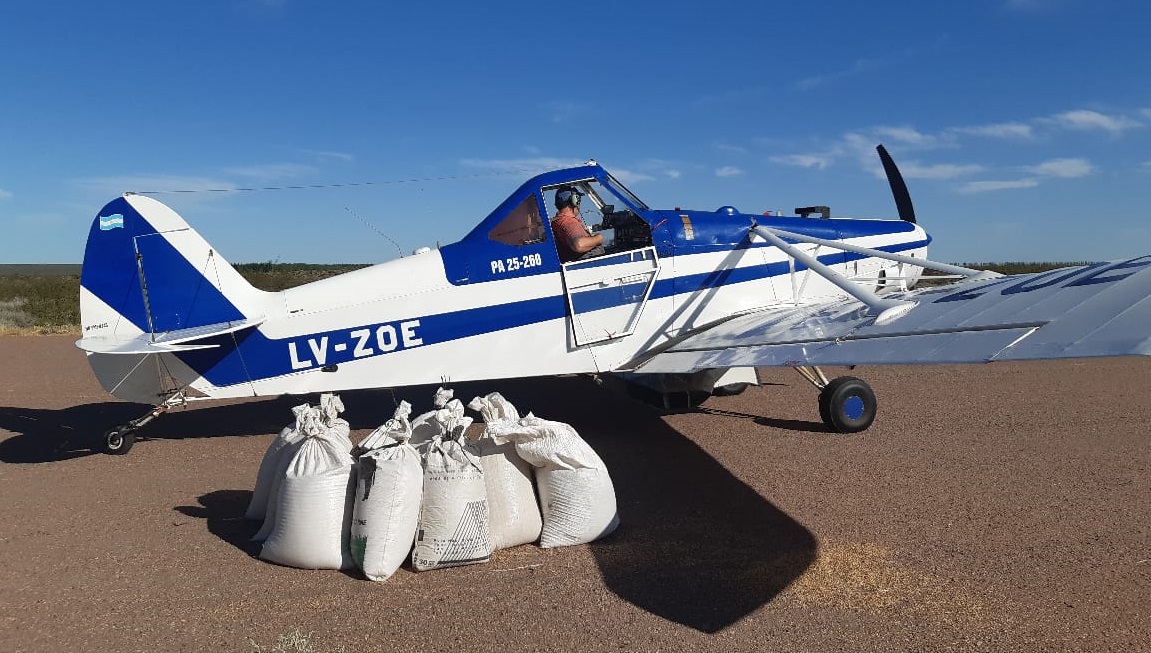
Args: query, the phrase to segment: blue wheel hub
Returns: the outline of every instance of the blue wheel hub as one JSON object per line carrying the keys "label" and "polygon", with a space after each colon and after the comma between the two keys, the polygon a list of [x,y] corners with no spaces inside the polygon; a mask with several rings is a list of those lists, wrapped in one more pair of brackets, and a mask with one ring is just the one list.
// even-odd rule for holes
{"label": "blue wheel hub", "polygon": [[844,401],[842,408],[842,412],[848,419],[857,420],[863,416],[865,408],[864,400],[858,396],[851,396]]}

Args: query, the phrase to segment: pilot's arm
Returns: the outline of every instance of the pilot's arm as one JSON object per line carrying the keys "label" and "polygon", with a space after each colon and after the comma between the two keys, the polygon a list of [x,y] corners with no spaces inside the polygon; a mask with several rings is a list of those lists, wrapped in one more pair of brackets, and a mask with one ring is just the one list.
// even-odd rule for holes
{"label": "pilot's arm", "polygon": [[583,236],[573,236],[569,241],[570,248],[577,254],[583,254],[599,246],[604,245],[604,237],[600,232],[593,235]]}

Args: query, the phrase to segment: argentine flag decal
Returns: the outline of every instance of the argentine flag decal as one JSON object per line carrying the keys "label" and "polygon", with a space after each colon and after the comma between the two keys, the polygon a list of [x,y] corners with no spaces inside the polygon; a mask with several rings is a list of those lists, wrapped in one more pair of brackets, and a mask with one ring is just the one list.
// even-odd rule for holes
{"label": "argentine flag decal", "polygon": [[105,231],[124,227],[124,219],[122,214],[115,214],[108,216],[99,216],[99,222],[100,230]]}

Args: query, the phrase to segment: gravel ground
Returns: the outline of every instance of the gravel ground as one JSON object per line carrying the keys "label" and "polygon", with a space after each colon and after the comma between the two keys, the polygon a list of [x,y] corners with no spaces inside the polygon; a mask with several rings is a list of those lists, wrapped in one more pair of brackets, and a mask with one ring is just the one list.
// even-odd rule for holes
{"label": "gravel ground", "polygon": [[[488,564],[418,573],[403,569],[387,582],[373,583],[340,571],[305,571],[265,563],[249,539],[259,525],[243,519],[261,457],[299,399],[285,398],[189,408],[159,418],[126,457],[97,454],[100,432],[143,411],[113,400],[99,388],[71,337],[0,337],[0,651],[273,651],[300,633],[311,651],[866,651],[1151,651],[1151,438],[1151,360],[1133,358],[1049,363],[855,369],[878,392],[881,414],[869,432],[851,436],[829,435],[818,421],[814,389],[790,370],[763,370],[764,385],[736,397],[712,398],[698,410],[665,415],[581,378],[457,385],[457,398],[499,390],[522,410],[572,424],[606,460],[616,486],[622,523],[617,534],[591,545],[545,550],[529,545],[498,552]],[[390,417],[396,398],[408,398],[418,413],[430,408],[432,387],[343,394],[355,441]]]}

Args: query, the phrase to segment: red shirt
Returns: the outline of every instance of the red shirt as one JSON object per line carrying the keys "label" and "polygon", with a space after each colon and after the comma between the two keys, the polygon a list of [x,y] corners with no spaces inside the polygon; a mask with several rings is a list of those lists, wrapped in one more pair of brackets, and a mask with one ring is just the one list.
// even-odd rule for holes
{"label": "red shirt", "polygon": [[573,238],[589,237],[590,234],[580,218],[574,215],[568,214],[555,218],[551,223],[561,261],[566,262],[578,259],[582,254],[573,250],[571,246]]}

